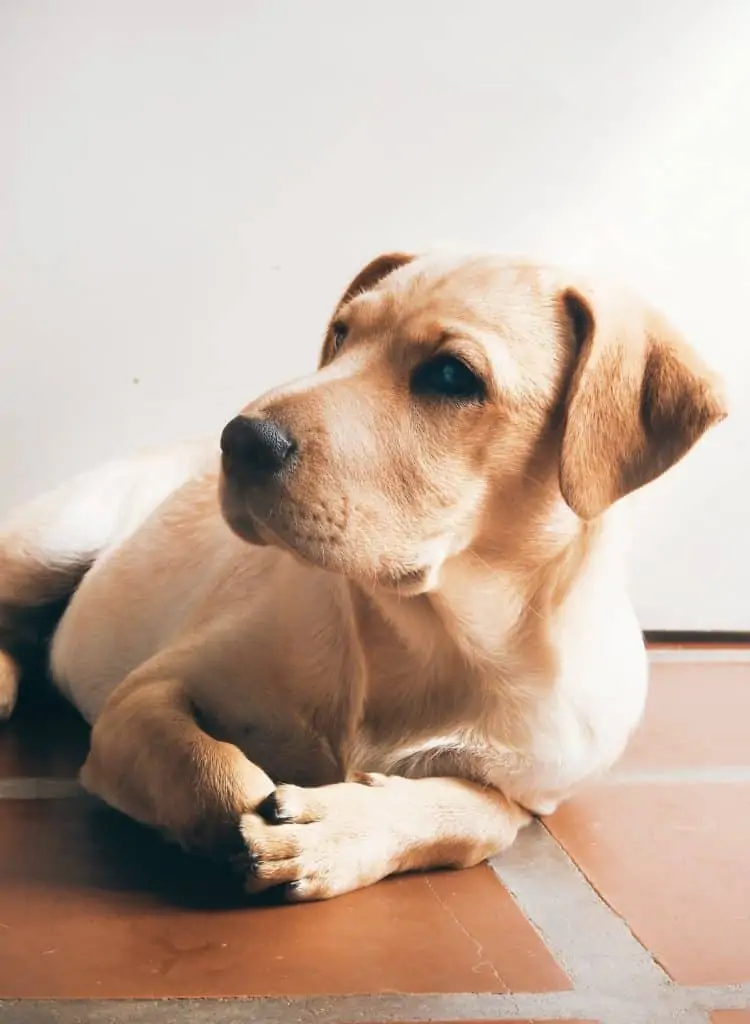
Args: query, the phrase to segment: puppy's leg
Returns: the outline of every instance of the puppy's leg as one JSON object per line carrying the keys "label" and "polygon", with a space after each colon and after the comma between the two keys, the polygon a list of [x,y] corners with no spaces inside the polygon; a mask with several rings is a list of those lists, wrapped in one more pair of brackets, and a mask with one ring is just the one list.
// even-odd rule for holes
{"label": "puppy's leg", "polygon": [[126,680],[110,697],[92,729],[91,749],[80,775],[85,788],[128,816],[155,828],[184,847],[208,853],[237,853],[243,848],[239,826],[242,815],[249,812],[274,790],[274,784],[264,772],[249,761],[236,746],[214,739],[199,727],[191,701],[181,683],[174,681],[141,681]]}
{"label": "puppy's leg", "polygon": [[101,551],[140,523],[174,489],[208,462],[200,446],[182,446],[141,457],[112,463],[83,474],[56,489],[16,509],[0,526],[0,719],[10,716],[15,702],[19,676],[18,655],[38,643],[38,610],[69,597]]}
{"label": "puppy's leg", "polygon": [[508,847],[531,816],[497,791],[459,778],[408,779],[392,776],[362,776],[362,782],[351,782],[311,789],[283,785],[254,813],[244,817],[242,828],[256,867],[246,886],[252,893],[286,882],[288,898],[297,901],[327,898],[371,884],[393,873],[436,868],[472,866]]}
{"label": "puppy's leg", "polygon": [[89,474],[17,509],[0,527],[0,719],[10,717],[16,701],[20,671],[19,661],[25,651],[35,647],[40,640],[37,619],[40,610],[70,595],[105,542],[112,525],[114,510],[105,509],[98,475]]}

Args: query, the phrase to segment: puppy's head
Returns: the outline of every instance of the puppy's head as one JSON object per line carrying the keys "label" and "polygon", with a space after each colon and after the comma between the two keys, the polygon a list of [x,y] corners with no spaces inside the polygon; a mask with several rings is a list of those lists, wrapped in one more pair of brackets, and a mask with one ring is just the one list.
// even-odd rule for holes
{"label": "puppy's head", "polygon": [[389,254],[374,260],[355,277],[337,305],[325,337],[319,370],[311,377],[265,394],[226,426],[223,436],[222,508],[230,527],[251,542],[277,544],[318,566],[414,594],[435,587],[444,561],[468,549],[493,548],[512,558],[533,547],[549,529],[563,502],[583,520],[595,519],[617,500],[663,473],[726,413],[717,380],[657,314],[630,298],[571,281],[558,271],[485,257],[444,257]]}

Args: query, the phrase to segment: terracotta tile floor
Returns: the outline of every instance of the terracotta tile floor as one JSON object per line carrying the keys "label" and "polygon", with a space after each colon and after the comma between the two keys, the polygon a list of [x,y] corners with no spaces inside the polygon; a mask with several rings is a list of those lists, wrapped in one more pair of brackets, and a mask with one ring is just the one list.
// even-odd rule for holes
{"label": "terracotta tile floor", "polygon": [[[664,783],[605,786],[581,795],[561,809],[549,823],[553,833],[609,905],[619,913],[676,982],[693,985],[729,984],[750,981],[750,783],[670,784]],[[706,885],[707,876],[716,881]]]}
{"label": "terracotta tile floor", "polygon": [[687,1024],[750,1024],[750,646],[717,654],[661,651],[654,666],[646,721],[612,776],[582,792],[545,824],[533,826],[513,855],[473,870],[399,878],[328,903],[302,906],[244,905],[218,868],[196,862],[77,792],[73,780],[86,751],[87,729],[66,706],[46,700],[25,707],[12,723],[0,726],[0,1022],[34,1024],[129,1020],[172,1021],[176,998],[194,1024],[227,1024],[234,1020],[419,1021],[501,1020],[529,1024],[565,1020],[570,1024],[652,1024],[681,1019]]}
{"label": "terracotta tile floor", "polygon": [[620,764],[621,768],[661,769],[750,766],[750,664],[740,662],[715,664],[659,661],[652,665],[648,709],[643,725],[634,737]]}

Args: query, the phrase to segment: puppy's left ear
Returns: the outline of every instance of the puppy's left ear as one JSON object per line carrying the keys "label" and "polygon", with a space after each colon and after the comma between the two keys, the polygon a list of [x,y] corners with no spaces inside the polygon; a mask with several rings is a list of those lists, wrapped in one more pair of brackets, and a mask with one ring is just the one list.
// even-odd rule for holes
{"label": "puppy's left ear", "polygon": [[565,416],[560,465],[560,488],[566,503],[584,520],[594,519],[619,499],[660,476],[688,452],[709,427],[726,418],[727,409],[721,381],[657,312],[623,296],[613,297],[570,288],[562,294],[563,314],[572,335],[577,356],[565,404]]}
{"label": "puppy's left ear", "polygon": [[345,304],[358,295],[373,289],[386,277],[401,267],[411,262],[416,256],[397,252],[384,254],[375,258],[363,268],[359,272],[351,281],[337,303],[328,327],[320,358],[320,366],[325,365],[334,354],[332,331],[332,327],[336,320],[339,312]]}

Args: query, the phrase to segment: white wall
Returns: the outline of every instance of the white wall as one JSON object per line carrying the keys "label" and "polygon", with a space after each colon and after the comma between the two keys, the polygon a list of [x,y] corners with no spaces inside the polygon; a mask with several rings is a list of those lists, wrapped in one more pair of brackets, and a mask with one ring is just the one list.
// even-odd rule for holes
{"label": "white wall", "polygon": [[25,0],[0,6],[0,509],[100,460],[157,441],[217,431],[232,412],[266,387],[312,366],[328,308],[351,271],[381,249],[452,242],[611,268],[655,298],[729,376],[736,398],[735,416],[702,445],[687,463],[649,491],[636,563],[636,597],[647,628],[750,628],[750,384],[747,297],[750,269],[750,10],[747,0],[524,1],[488,0],[315,0]]}

